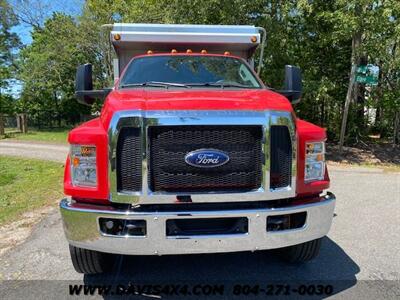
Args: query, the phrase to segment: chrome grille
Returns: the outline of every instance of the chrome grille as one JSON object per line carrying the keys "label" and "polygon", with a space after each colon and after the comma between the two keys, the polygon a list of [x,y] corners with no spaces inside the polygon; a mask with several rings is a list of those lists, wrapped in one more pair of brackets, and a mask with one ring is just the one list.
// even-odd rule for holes
{"label": "chrome grille", "polygon": [[141,191],[142,187],[141,168],[142,161],[141,156],[142,151],[141,146],[140,128],[125,127],[122,128],[118,139],[117,148],[117,191]]}
{"label": "chrome grille", "polygon": [[[294,119],[291,113],[286,111],[273,111],[197,110],[151,111],[134,110],[116,112],[111,119],[108,133],[109,143],[109,169],[110,201],[117,203],[142,204],[170,204],[176,202],[176,197],[190,195],[193,203],[210,202],[257,201],[290,198],[296,196],[296,158],[297,148]],[[153,171],[151,159],[157,158],[157,154],[152,151],[153,147],[151,139],[153,128],[159,128],[160,132],[165,133],[165,141],[179,137],[165,132],[169,127],[181,129],[182,139],[186,140],[184,128],[200,128],[204,127],[229,130],[233,128],[245,129],[250,128],[258,128],[257,138],[261,144],[257,151],[261,154],[259,161],[261,165],[260,173],[258,167],[252,170],[257,172],[251,182],[255,188],[249,187],[250,181],[245,181],[246,189],[236,191],[229,188],[224,188],[219,182],[206,191],[198,186],[198,190],[157,189],[154,181],[152,182]],[[292,148],[286,154],[291,156],[284,165],[287,172],[280,186],[276,183],[273,175],[271,178],[271,168],[275,168],[272,157],[275,153],[270,151],[275,139],[271,135],[274,126],[287,127],[286,136],[289,140],[286,146]],[[124,170],[124,159],[119,157],[121,149],[127,152],[128,166],[136,165],[135,170],[127,168],[123,171],[134,179],[136,184],[129,185],[120,174],[120,170]],[[165,166],[167,173],[172,171],[173,176],[179,175],[180,167],[188,168],[182,158],[176,157],[170,167]],[[248,149],[237,143],[230,143],[229,149],[231,157],[242,157]],[[217,168],[224,167],[226,172],[240,173],[239,169],[249,172],[248,165],[243,160],[234,168],[229,169],[228,163]],[[187,145],[174,142],[174,153],[187,153]],[[208,147],[220,148],[220,145],[212,146],[212,141],[198,139]],[[214,142],[220,140],[219,132],[213,136]],[[235,173],[235,187],[241,183]],[[131,136],[123,144],[124,136]],[[136,134],[127,134],[130,130],[134,130]],[[134,153],[128,149],[132,147],[136,149]],[[196,148],[200,145],[202,143],[196,143]],[[196,169],[199,175],[202,171]],[[175,162],[179,159],[179,165]],[[209,181],[207,187],[211,187]]]}
{"label": "chrome grille", "polygon": [[292,158],[292,147],[291,143],[290,134],[287,126],[282,126],[276,125],[270,127],[270,161],[271,159],[270,168],[270,188],[275,189],[282,188],[290,186],[292,173],[291,174]]}
{"label": "chrome grille", "polygon": [[[262,144],[262,127],[258,126],[155,126],[148,129],[149,148],[149,186],[152,191],[159,192],[245,192],[261,188],[263,154],[261,150]],[[188,165],[185,161],[185,154],[198,149],[215,149],[225,152],[231,158],[227,164],[214,168],[200,168]]]}

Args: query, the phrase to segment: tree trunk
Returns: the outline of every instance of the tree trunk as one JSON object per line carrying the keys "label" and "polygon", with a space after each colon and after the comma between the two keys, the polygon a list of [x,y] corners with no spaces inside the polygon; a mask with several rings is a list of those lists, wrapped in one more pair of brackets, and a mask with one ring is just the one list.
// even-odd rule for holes
{"label": "tree trunk", "polygon": [[395,113],[394,124],[394,125],[393,144],[395,145],[399,144],[400,134],[400,127],[400,114],[397,110]]}
{"label": "tree trunk", "polygon": [[27,133],[28,131],[28,116],[27,114],[23,114],[22,131],[23,133]]}
{"label": "tree trunk", "polygon": [[4,114],[0,113],[0,135],[4,135],[5,134],[4,123],[3,115]]}

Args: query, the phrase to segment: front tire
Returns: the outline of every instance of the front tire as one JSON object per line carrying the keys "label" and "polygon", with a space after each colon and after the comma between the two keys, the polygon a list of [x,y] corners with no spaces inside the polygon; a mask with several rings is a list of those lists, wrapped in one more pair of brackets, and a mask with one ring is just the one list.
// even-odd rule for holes
{"label": "front tire", "polygon": [[86,249],[79,248],[69,245],[69,247],[72,263],[75,269],[78,273],[89,274],[98,274],[106,272],[110,270],[113,264],[113,259],[112,255]]}
{"label": "front tire", "polygon": [[306,262],[312,260],[317,257],[320,251],[321,244],[322,238],[314,240],[300,244],[287,247],[280,250],[280,255],[283,260],[290,263],[301,263]]}

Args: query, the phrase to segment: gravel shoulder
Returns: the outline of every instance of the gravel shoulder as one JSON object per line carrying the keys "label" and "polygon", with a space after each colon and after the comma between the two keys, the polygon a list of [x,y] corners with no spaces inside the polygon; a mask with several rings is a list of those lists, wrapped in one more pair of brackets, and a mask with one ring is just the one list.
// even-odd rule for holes
{"label": "gravel shoulder", "polygon": [[51,143],[32,142],[28,141],[4,140],[0,140],[0,155],[8,155],[21,157],[41,159],[46,160],[64,163],[69,149],[68,145]]}

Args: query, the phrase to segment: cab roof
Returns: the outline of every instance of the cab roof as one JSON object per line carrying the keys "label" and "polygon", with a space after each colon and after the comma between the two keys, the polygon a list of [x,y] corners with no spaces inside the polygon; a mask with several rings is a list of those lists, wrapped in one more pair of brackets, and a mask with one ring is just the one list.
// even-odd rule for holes
{"label": "cab roof", "polygon": [[250,57],[260,42],[260,34],[259,29],[254,26],[236,25],[186,25],[164,24],[139,24],[117,23],[112,26],[110,39],[117,53],[121,54],[126,51],[146,53],[147,50],[152,50],[156,52],[169,52],[172,48],[182,52],[189,48],[196,52],[206,49],[210,52],[221,52],[228,51],[237,53],[236,55],[240,56],[246,59]]}
{"label": "cab roof", "polygon": [[249,62],[261,40],[261,35],[260,33],[263,29],[253,26],[245,25],[204,25],[174,24],[146,24],[124,23],[117,23],[107,26],[111,27],[110,39],[118,58],[118,76],[133,56],[146,54],[149,49],[155,53],[170,53],[173,48],[181,53],[185,53],[187,49],[191,49],[195,53],[200,53],[203,49],[210,53],[215,53],[224,54],[225,51],[229,51],[233,55],[243,58]]}

